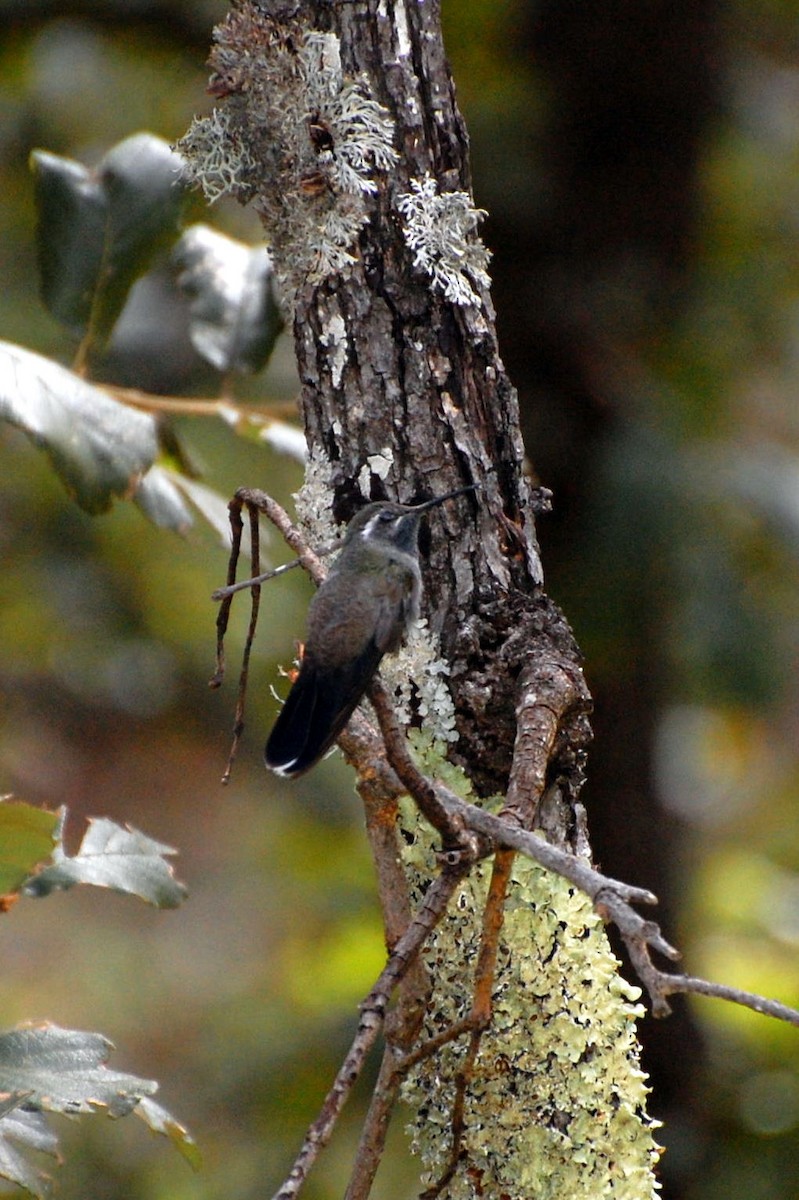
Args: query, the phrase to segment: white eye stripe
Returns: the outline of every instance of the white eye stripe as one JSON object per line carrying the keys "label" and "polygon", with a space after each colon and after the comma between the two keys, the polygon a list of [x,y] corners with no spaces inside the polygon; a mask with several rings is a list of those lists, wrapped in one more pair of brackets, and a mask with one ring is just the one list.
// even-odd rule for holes
{"label": "white eye stripe", "polygon": [[385,526],[396,523],[399,518],[392,515],[387,515],[384,510],[375,513],[368,521],[361,532],[361,537],[366,540],[378,524],[384,524]]}

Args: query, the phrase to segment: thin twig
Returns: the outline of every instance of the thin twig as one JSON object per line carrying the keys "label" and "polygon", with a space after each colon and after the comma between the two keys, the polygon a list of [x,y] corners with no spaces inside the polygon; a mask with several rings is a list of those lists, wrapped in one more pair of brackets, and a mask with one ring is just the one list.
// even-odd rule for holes
{"label": "thin twig", "polygon": [[463,1155],[463,1139],[466,1127],[465,1112],[467,1091],[472,1080],[484,1032],[490,1022],[500,933],[504,922],[505,902],[515,855],[514,851],[499,849],[495,855],[490,883],[483,913],[480,946],[476,968],[471,1009],[468,1019],[470,1037],[466,1051],[455,1077],[455,1090],[451,1114],[451,1145],[449,1159],[438,1179],[420,1195],[419,1200],[436,1200],[454,1176]]}
{"label": "thin twig", "polygon": [[368,688],[367,695],[374,708],[386,748],[386,753],[391,766],[422,812],[441,836],[444,854],[464,854],[473,860],[481,854],[478,840],[464,836],[464,827],[460,818],[441,802],[434,786],[418,769],[409,752],[405,731],[399,724],[393,707],[382,684],[375,678]]}
{"label": "thin twig", "polygon": [[666,1016],[670,1010],[664,997],[678,993],[696,993],[727,1000],[799,1026],[799,1011],[756,994],[689,976],[661,971],[650,962],[649,949],[654,950],[673,961],[681,957],[680,953],[666,941],[656,923],[645,919],[633,908],[633,904],[655,905],[658,900],[652,893],[606,876],[592,868],[588,862],[543,840],[539,835],[512,827],[501,818],[467,803],[441,784],[435,786],[442,801],[462,818],[465,827],[493,839],[496,845],[514,848],[572,883],[590,898],[599,914],[617,927],[628,949],[637,973],[650,995],[654,1016]]}
{"label": "thin twig", "polygon": [[[260,604],[260,585],[254,585],[251,590],[251,613],[242,656],[234,724],[234,733],[227,766],[221,781],[225,786],[229,781],[244,726],[244,714],[251,653],[256,631]],[[255,509],[249,508],[252,570],[257,573],[260,565],[260,531],[258,513]]]}
{"label": "thin twig", "polygon": [[236,491],[236,499],[249,508],[254,508],[263,513],[279,531],[288,545],[295,551],[302,567],[317,585],[321,584],[326,576],[326,570],[320,559],[320,555],[311,550],[299,528],[293,523],[285,509],[266,493],[259,489],[241,488]]}
{"label": "thin twig", "polygon": [[444,1029],[421,1042],[406,1053],[398,1058],[395,1053],[394,1070],[397,1079],[403,1079],[414,1066],[435,1054],[445,1046],[472,1031],[473,1022],[471,1013],[465,1017],[453,1022]]}
{"label": "thin twig", "polygon": [[[256,584],[251,588],[251,612],[241,663],[232,741],[227,764],[221,780],[223,785],[228,785],[244,726],[244,715],[250,658],[256,630],[260,603],[260,586]],[[212,681],[212,686],[219,686],[224,670],[223,641],[227,626],[232,594],[221,605],[217,621],[218,636],[217,651],[217,672]],[[241,503],[237,496],[229,505],[233,538],[229,573],[234,577],[240,548],[242,527],[241,514]],[[257,573],[260,563],[260,530],[257,510],[249,506],[248,511],[250,527],[252,569]]]}
{"label": "thin twig", "polygon": [[[660,970],[651,960],[649,948],[660,949],[657,943],[658,930],[656,924],[644,920],[611,889],[598,893],[595,899],[595,907],[602,917],[616,926],[627,948],[636,973],[650,996],[653,1015],[657,1017],[667,1016],[671,1010],[666,997],[676,994],[699,994],[731,1002],[799,1027],[799,1010],[757,994],[696,977]],[[676,953],[670,957],[680,957]]]}
{"label": "thin twig", "polygon": [[295,1200],[319,1154],[329,1140],[341,1111],[361,1073],[366,1058],[382,1027],[390,996],[413,962],[422,945],[442,916],[457,885],[468,869],[463,862],[446,866],[428,890],[421,906],[396,946],[380,976],[361,1006],[361,1015],[355,1036],[317,1118],[309,1128],[300,1151],[286,1179],[272,1200]]}
{"label": "thin twig", "polygon": [[[299,530],[293,525],[284,509],[266,493],[256,489],[241,488],[237,490],[229,505],[232,544],[228,567],[227,586],[214,596],[222,601],[217,617],[217,649],[215,674],[210,681],[211,688],[219,687],[223,680],[225,668],[224,643],[233,596],[242,586],[251,588],[251,613],[242,660],[231,748],[221,783],[228,784],[244,727],[244,716],[249,665],[257,623],[260,599],[260,540],[259,513],[263,512],[278,528],[290,546],[298,551],[298,561],[317,583],[323,582],[326,573],[319,557],[308,548]],[[252,569],[255,576],[240,586],[235,579],[243,532],[242,507],[247,507],[250,524]],[[281,573],[279,567],[273,574]],[[328,547],[322,553],[330,552]]]}
{"label": "thin twig", "polygon": [[[282,575],[291,570],[303,565],[302,559],[298,557],[276,567],[255,577],[227,585],[214,591],[211,595],[212,601],[222,601],[237,592],[262,584]],[[313,553],[319,558],[329,555],[340,548],[340,543],[336,542],[316,549]]]}
{"label": "thin twig", "polygon": [[749,1008],[756,1012],[799,1026],[799,1011],[791,1007],[770,999],[726,985],[714,983],[701,978],[658,971],[662,990],[668,994],[695,994],[726,1000]]}
{"label": "thin twig", "polygon": [[[396,1004],[387,1014],[384,1032],[386,1045],[355,1155],[344,1200],[367,1200],[383,1155],[390,1118],[396,1104],[401,1081],[394,1069],[397,1049],[410,1047],[419,1035],[431,990],[431,982],[421,957],[417,954],[399,985]],[[403,867],[397,818],[397,801],[404,791],[401,783],[385,761],[381,739],[364,718],[359,716],[358,725],[369,728],[373,741],[372,760],[385,765],[385,771],[369,768],[358,775],[357,789],[364,804],[367,833],[375,869],[386,941],[389,951],[396,945],[413,917],[407,876]],[[352,751],[352,734],[347,732],[342,749]],[[362,762],[363,741],[357,741],[357,750]]]}
{"label": "thin twig", "polygon": [[[459,816],[465,827],[492,840],[494,844],[519,851],[553,872],[567,879],[594,901],[604,892],[609,892],[628,904],[657,905],[657,898],[651,891],[631,885],[604,875],[591,866],[588,861],[552,845],[536,833],[523,830],[507,822],[503,818],[467,802],[440,783],[436,783],[435,788],[443,804]],[[678,957],[678,952],[662,940],[655,948],[669,957]]]}
{"label": "thin twig", "polygon": [[295,558],[255,577],[237,582],[215,590],[211,595],[211,600],[216,602],[224,600],[236,593],[264,583],[289,571],[301,565],[299,559]]}
{"label": "thin twig", "polygon": [[394,1069],[394,1053],[391,1046],[386,1045],[353,1161],[353,1165],[344,1200],[368,1200],[378,1170],[383,1156],[390,1120],[398,1099],[401,1082]]}
{"label": "thin twig", "polygon": [[[236,495],[228,504],[229,519],[231,530],[231,550],[228,561],[227,580],[228,586],[232,585],[235,581],[243,531],[241,512],[242,506]],[[232,592],[223,601],[217,614],[216,623],[217,632],[215,673],[209,682],[211,688],[219,688],[223,681],[225,668],[224,640],[227,630],[232,600]]]}
{"label": "thin twig", "polygon": [[111,395],[134,407],[150,412],[168,412],[177,414],[221,418],[229,423],[232,414],[239,421],[251,424],[265,424],[296,418],[297,411],[296,403],[288,401],[277,401],[267,406],[244,405],[228,398],[188,397],[177,397],[150,393],[109,383],[99,385]]}

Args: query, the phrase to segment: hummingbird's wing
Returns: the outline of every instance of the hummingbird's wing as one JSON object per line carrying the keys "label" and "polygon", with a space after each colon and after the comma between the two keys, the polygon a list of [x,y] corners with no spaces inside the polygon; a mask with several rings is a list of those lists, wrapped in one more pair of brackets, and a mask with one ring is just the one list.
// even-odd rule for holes
{"label": "hummingbird's wing", "polygon": [[283,776],[294,777],[311,768],[329,750],[362,698],[385,653],[399,648],[407,622],[418,602],[413,573],[406,566],[390,562],[366,578],[369,586],[353,587],[352,579],[345,571],[333,572],[314,598],[309,615],[309,636],[298,674],[267,741],[265,756],[267,766]]}
{"label": "hummingbird's wing", "polygon": [[396,652],[403,643],[409,626],[418,617],[419,595],[415,574],[401,566],[393,565],[381,581],[381,587],[376,610],[374,641],[380,649],[381,654]]}
{"label": "hummingbird's wing", "polygon": [[384,654],[371,639],[364,651],[355,659],[338,666],[322,666],[308,652],[302,659],[299,674],[278,716],[265,748],[266,765],[277,773],[287,777],[294,777],[308,770],[326,753],[346,724],[363,695]]}

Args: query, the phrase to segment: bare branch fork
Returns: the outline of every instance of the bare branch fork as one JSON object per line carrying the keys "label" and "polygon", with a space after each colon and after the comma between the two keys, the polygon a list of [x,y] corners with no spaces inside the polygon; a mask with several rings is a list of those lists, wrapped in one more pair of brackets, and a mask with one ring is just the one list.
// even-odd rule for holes
{"label": "bare branch fork", "polygon": [[[412,1067],[452,1040],[469,1035],[469,1044],[458,1076],[453,1107],[451,1156],[444,1173],[423,1196],[435,1200],[458,1167],[464,1123],[464,1101],[483,1032],[491,1021],[491,1000],[506,892],[514,857],[518,852],[564,878],[588,896],[603,920],[616,926],[657,1016],[669,1014],[668,996],[687,992],[724,999],[799,1026],[799,1011],[761,996],[690,976],[660,970],[650,958],[653,950],[673,961],[680,957],[653,921],[644,919],[633,906],[658,903],[651,892],[605,876],[591,866],[588,858],[557,845],[534,831],[546,827],[548,772],[565,717],[587,699],[580,673],[554,656],[523,667],[518,684],[517,725],[512,766],[504,808],[498,816],[478,807],[421,774],[409,752],[407,740],[383,685],[375,679],[368,690],[380,733],[358,712],[338,742],[357,772],[377,868],[389,953],[388,962],[360,1007],[361,1015],[352,1045],[285,1181],[273,1200],[289,1200],[297,1195],[326,1142],[378,1036],[385,1026],[386,1050],[345,1200],[366,1200],[380,1159],[387,1121],[401,1081]],[[428,986],[417,955],[443,916],[456,887],[479,859],[495,855],[469,1014],[432,1039],[417,1044]],[[264,512],[297,555],[297,561],[318,585],[325,578],[325,568],[281,506],[260,489],[239,489],[230,503],[232,546],[226,587],[213,594],[221,602],[217,622],[217,668],[210,685],[220,686],[224,672],[224,639],[234,594],[246,586],[252,589],[251,613],[240,674],[232,748],[224,779],[227,783],[241,736],[249,661],[257,621],[261,583],[288,567],[260,575],[258,518]],[[440,873],[413,916],[396,845],[385,855],[385,838],[396,838],[396,800],[406,791],[441,837]],[[253,578],[236,585],[236,571],[241,545],[244,507],[250,521]],[[396,1006],[388,1009],[394,990],[400,989]]]}
{"label": "bare branch fork", "polygon": [[289,1200],[297,1195],[317,1157],[329,1140],[341,1111],[359,1077],[366,1058],[382,1028],[387,1007],[392,993],[409,968],[429,934],[441,918],[458,883],[468,869],[468,863],[446,865],[427,893],[423,904],[394,948],[384,969],[360,1007],[361,1015],[355,1036],[317,1118],[308,1129],[302,1148],[289,1174],[273,1200]]}

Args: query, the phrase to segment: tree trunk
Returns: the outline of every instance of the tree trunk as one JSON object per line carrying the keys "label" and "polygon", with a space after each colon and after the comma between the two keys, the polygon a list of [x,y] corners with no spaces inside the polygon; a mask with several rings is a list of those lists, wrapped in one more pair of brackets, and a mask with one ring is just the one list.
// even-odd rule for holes
{"label": "tree trunk", "polygon": [[[297,4],[240,2],[216,34],[211,91],[226,102],[220,112],[188,134],[182,146],[205,190],[230,190],[261,213],[293,316],[309,457],[302,507],[308,526],[349,519],[365,500],[387,498],[413,502],[476,482],[479,494],[432,511],[424,560],[425,614],[447,670],[456,716],[449,757],[480,797],[512,792],[521,806],[557,793],[546,809],[547,835],[586,853],[579,794],[589,730],[580,656],[567,623],[544,593],[534,522],[537,494],[525,474],[517,398],[499,357],[485,263],[469,193],[468,141],[443,52],[437,4],[381,0]],[[426,1079],[420,1071],[413,1086],[421,1123],[432,1109],[463,1108],[451,1126],[469,1125],[463,1148],[429,1195],[496,1195],[508,1186],[508,1130],[515,1119],[511,1185],[517,1197],[541,1195],[541,1171],[548,1175],[548,1194],[570,1200],[601,1193],[635,1141],[629,1132],[600,1132],[589,1153],[579,1129],[627,1114],[642,1137],[624,1174],[636,1180],[636,1197],[650,1197],[653,1150],[630,1031],[629,992],[618,982],[594,913],[564,882],[519,866],[498,854],[491,880],[475,871],[425,952],[437,996],[427,1015],[426,1036],[438,1036],[444,1016],[456,1026],[470,1010],[462,976],[485,949],[482,907],[505,902],[496,878],[515,890],[500,951],[505,980],[503,1025],[484,1039],[485,1090],[464,1095],[457,1081],[479,1057],[483,1027],[473,1027],[469,1054],[448,1044]],[[554,716],[540,769],[521,770],[520,755],[533,760],[540,728],[532,721],[523,738],[518,716],[525,705]],[[417,857],[409,868],[420,904],[430,879]],[[549,703],[562,678],[568,681],[568,701]],[[533,996],[521,984],[527,972],[539,975]],[[618,1077],[601,1101],[590,1089]],[[552,1021],[552,1032],[532,1055],[531,1046]],[[413,830],[407,839],[420,846],[424,836]]]}
{"label": "tree trunk", "polygon": [[[224,127],[233,133],[224,170],[226,187],[253,204],[263,218],[293,314],[304,418],[312,465],[322,463],[336,521],[347,520],[365,499],[400,498],[406,503],[477,481],[481,489],[475,520],[454,527],[442,511],[434,516],[425,574],[426,614],[451,669],[460,738],[457,754],[482,796],[505,790],[515,737],[514,681],[522,661],[544,643],[576,666],[579,658],[566,622],[544,596],[529,480],[525,477],[517,398],[499,357],[482,251],[474,230],[480,218],[469,204],[468,140],[443,52],[437,3],[285,4],[264,1],[258,7],[240,3],[218,32],[211,91],[226,101]],[[357,82],[355,104],[378,102],[392,117],[391,141],[401,152],[361,195],[342,194],[337,162],[371,151],[366,138],[352,151],[353,128],[333,105],[320,117],[325,98],[313,78],[340,69],[342,79]],[[191,134],[182,147],[208,175],[209,148]],[[309,66],[291,65],[309,29],[317,42]],[[343,225],[356,231],[346,248],[327,234]]]}
{"label": "tree trunk", "polygon": [[515,734],[515,678],[521,660],[550,638],[571,662],[577,657],[569,629],[540,591],[541,574],[515,394],[500,360],[489,294],[483,288],[479,304],[453,305],[422,274],[409,270],[408,251],[392,211],[397,196],[410,191],[411,181],[433,176],[442,192],[469,190],[468,141],[442,50],[437,4],[372,3],[361,5],[309,5],[309,24],[333,22],[342,44],[342,66],[349,75],[365,74],[397,122],[396,143],[404,148],[396,168],[376,199],[376,212],[362,233],[352,272],[299,290],[295,312],[295,331],[305,423],[311,452],[331,464],[336,519],[347,520],[364,499],[396,498],[410,502],[475,480],[481,487],[477,519],[442,528],[434,521],[425,573],[426,612],[432,629],[441,636],[443,657],[451,666],[460,736],[457,755],[482,795],[506,790]]}

